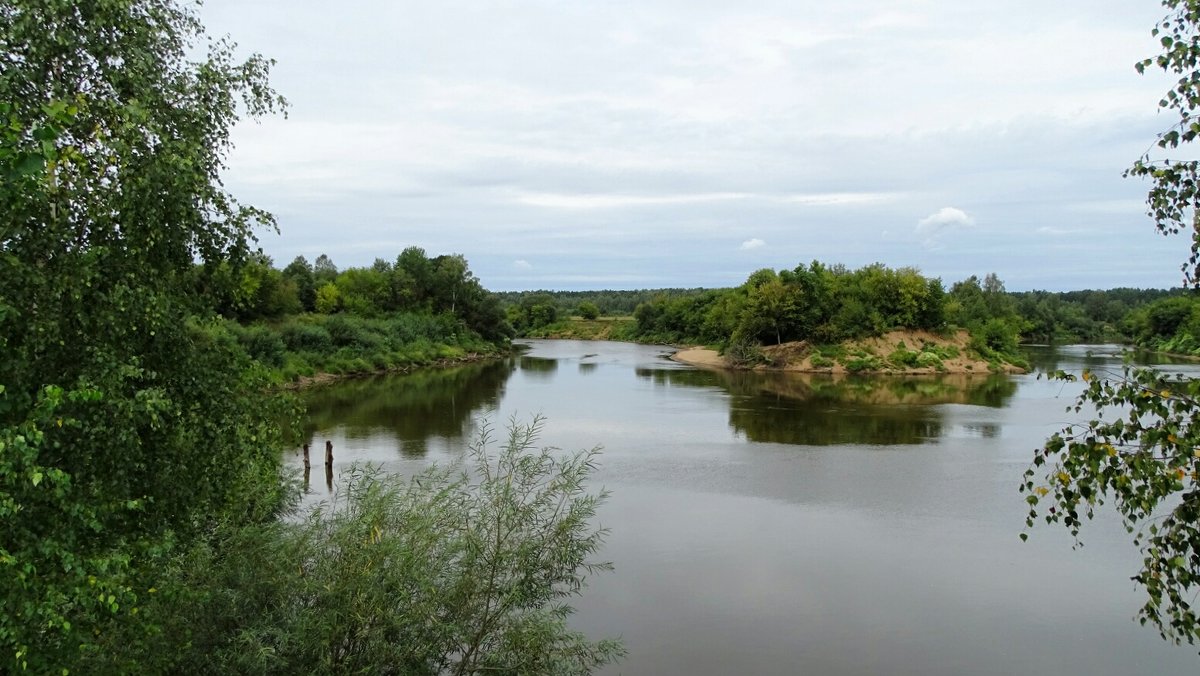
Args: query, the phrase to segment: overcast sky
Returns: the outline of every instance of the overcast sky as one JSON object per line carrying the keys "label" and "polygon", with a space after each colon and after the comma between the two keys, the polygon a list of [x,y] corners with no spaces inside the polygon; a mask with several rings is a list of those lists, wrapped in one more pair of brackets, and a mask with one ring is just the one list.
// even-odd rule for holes
{"label": "overcast sky", "polygon": [[272,83],[292,103],[288,116],[238,126],[226,184],[239,199],[276,213],[282,234],[262,233],[261,246],[281,267],[297,255],[327,254],[341,267],[366,265],[416,244],[433,255],[462,252],[486,287],[496,290],[731,286],[761,267],[791,268],[802,262],[915,266],[947,283],[995,271],[1011,290],[1178,285],[1188,241],[1158,235],[1144,213],[1145,184],[1120,175],[1172,119],[1154,109],[1170,81],[1161,74],[1138,76],[1132,65],[1157,49],[1149,30],[1165,11],[1154,0],[974,0],[588,1],[208,0],[199,14],[210,31],[277,60]]}

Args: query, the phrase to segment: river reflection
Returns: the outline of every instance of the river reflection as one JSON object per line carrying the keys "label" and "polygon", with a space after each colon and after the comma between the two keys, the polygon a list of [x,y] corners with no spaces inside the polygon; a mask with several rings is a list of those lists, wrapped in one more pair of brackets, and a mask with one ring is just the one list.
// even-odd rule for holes
{"label": "river reflection", "polygon": [[[580,341],[530,341],[530,352],[491,364],[344,383],[304,393],[310,413],[305,432],[316,448],[333,442],[335,476],[355,462],[370,462],[406,476],[459,457],[484,418],[496,427],[540,413],[547,418],[543,443],[569,450],[604,445],[593,483],[612,492],[598,519],[612,531],[603,553],[616,570],[591,580],[571,624],[591,637],[623,636],[630,657],[604,674],[911,674],[920,676],[1017,673],[1115,676],[1138,673],[1196,674],[1200,665],[1193,650],[1169,646],[1131,619],[1145,598],[1128,580],[1141,561],[1121,523],[1104,511],[1083,529],[1086,548],[1078,551],[1062,529],[1042,527],[1020,542],[1026,507],[1016,489],[1036,447],[1077,414],[1064,412],[1081,386],[1028,375],[921,378],[839,378],[698,370],[669,361],[667,348]],[[1031,349],[1028,357],[1038,371],[1120,370],[1122,361],[1112,346]],[[316,467],[310,500],[328,499],[338,484],[322,482]],[[300,455],[284,455],[300,474]],[[1177,368],[1200,375],[1195,364]]]}
{"label": "river reflection", "polygon": [[[1004,375],[896,377],[837,376],[822,374],[637,368],[637,376],[661,384],[706,388],[718,386],[730,393],[729,426],[752,441],[804,445],[862,444],[869,445],[900,445],[925,443],[944,435],[944,410],[935,405],[952,403],[1001,408],[1016,393],[1016,382]],[[997,434],[995,426],[975,425],[980,434]]]}
{"label": "river reflection", "polygon": [[[346,380],[306,392],[304,396],[308,411],[303,430],[308,440],[312,440],[318,431],[337,427],[349,439],[373,438],[383,435],[391,436],[402,454],[417,457],[425,455],[429,438],[461,439],[471,433],[474,419],[484,411],[496,409],[503,395],[505,385],[516,366],[511,359],[447,369],[419,371],[411,374]],[[538,360],[536,371],[545,372],[547,360]],[[523,370],[529,369],[524,358],[519,361]]]}

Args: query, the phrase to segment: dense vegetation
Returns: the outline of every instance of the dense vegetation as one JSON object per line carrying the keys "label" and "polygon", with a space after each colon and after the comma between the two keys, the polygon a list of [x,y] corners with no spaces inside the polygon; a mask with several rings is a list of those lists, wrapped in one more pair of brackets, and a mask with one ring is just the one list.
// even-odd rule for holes
{"label": "dense vegetation", "polygon": [[514,333],[496,296],[484,290],[461,255],[428,257],[422,248],[408,247],[391,263],[379,258],[369,267],[340,270],[323,254],[312,264],[300,256],[282,270],[274,268],[269,258],[257,253],[235,271],[230,263],[194,268],[192,281],[197,291],[213,301],[217,312],[230,320],[230,329],[253,357],[288,380],[317,373],[358,374],[429,364],[436,361],[498,352]]}
{"label": "dense vegetation", "polygon": [[[911,269],[892,270],[878,264],[855,271],[816,263],[793,270],[759,271],[736,289],[672,289],[628,291],[528,292],[499,294],[513,327],[520,336],[591,337],[666,343],[698,343],[721,346],[748,336],[764,344],[801,339],[825,342],[880,333],[890,328],[967,328],[980,339],[976,342],[1010,354],[1020,343],[1129,343],[1151,350],[1200,356],[1200,298],[1183,289],[1166,290],[1121,288],[1062,292],[1036,291],[1009,292],[994,274],[962,280],[941,293],[940,325],[936,308],[926,307],[923,318],[896,309],[896,299],[903,298],[904,283],[916,291],[920,275]],[[924,278],[927,303],[939,297],[940,280]],[[588,317],[594,307],[600,320],[616,324],[609,328]],[[890,286],[895,288],[877,299],[872,290]],[[921,297],[911,295],[900,302],[919,305]],[[632,324],[622,323],[627,307]],[[601,308],[618,308],[610,313]]]}
{"label": "dense vegetation", "polygon": [[282,521],[297,492],[280,474],[281,422],[292,420],[290,401],[274,392],[264,363],[288,365],[290,356],[393,354],[416,345],[470,347],[507,337],[502,315],[456,256],[428,259],[417,249],[402,253],[395,266],[340,273],[317,261],[310,295],[303,263],[278,273],[252,252],[254,227],[274,225],[269,215],[233,200],[219,182],[232,125],[240,116],[268,114],[284,105],[266,82],[270,63],[258,55],[240,62],[228,41],[207,42],[194,15],[170,0],[0,1],[0,354],[0,664],[2,673],[577,673],[614,658],[620,649],[610,642],[592,643],[566,628],[566,599],[580,589],[604,532],[588,525],[598,499],[583,488],[593,454],[561,457],[534,449],[538,426],[516,426],[499,453],[481,439],[468,464],[408,480],[359,474],[342,511]]}

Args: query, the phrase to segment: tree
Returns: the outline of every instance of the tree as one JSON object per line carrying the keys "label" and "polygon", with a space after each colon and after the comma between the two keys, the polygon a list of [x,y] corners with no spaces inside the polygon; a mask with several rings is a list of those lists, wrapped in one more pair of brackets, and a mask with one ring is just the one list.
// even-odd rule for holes
{"label": "tree", "polygon": [[338,311],[341,307],[341,294],[337,285],[331,282],[324,284],[316,290],[315,311],[322,314],[331,314]]}
{"label": "tree", "polygon": [[315,310],[316,289],[313,269],[304,256],[297,256],[282,272],[284,277],[290,280],[296,285],[297,295],[303,310],[310,312]]}
{"label": "tree", "polygon": [[578,314],[585,320],[596,320],[600,315],[600,311],[597,305],[590,301],[583,301],[578,305],[577,310]]}
{"label": "tree", "polygon": [[242,115],[261,116],[283,105],[267,84],[269,62],[257,55],[239,62],[228,41],[206,42],[194,14],[165,0],[111,0],[103,3],[0,0],[0,225],[0,552],[0,672],[62,673],[94,652],[98,638],[120,626],[146,629],[136,611],[162,574],[162,563],[180,545],[228,514],[268,519],[279,504],[277,409],[260,391],[265,384],[195,290],[194,262],[209,270],[228,263],[237,271],[251,249],[254,227],[274,225],[268,214],[236,202],[219,184],[231,125]]}
{"label": "tree", "polygon": [[318,287],[328,283],[333,283],[336,279],[338,275],[338,268],[326,254],[320,254],[315,260],[313,267],[314,282]]}
{"label": "tree", "polygon": [[[1147,599],[1139,611],[1140,621],[1154,625],[1165,640],[1195,644],[1200,637],[1200,618],[1194,605],[1200,578],[1200,439],[1200,381],[1157,371],[1126,366],[1121,374],[1082,372],[1085,388],[1073,407],[1077,413],[1094,408],[1095,419],[1065,428],[1051,437],[1035,456],[1021,487],[1030,506],[1026,524],[1031,527],[1040,519],[1065,526],[1077,539],[1084,519],[1091,519],[1099,506],[1111,501],[1143,555],[1143,566],[1132,578],[1145,589]],[[1159,137],[1157,147],[1171,150],[1196,139],[1200,132],[1200,2],[1195,0],[1163,0],[1169,13],[1152,33],[1159,37],[1164,52],[1137,65],[1139,73],[1152,65],[1181,77],[1160,103],[1160,108],[1179,113],[1179,122]],[[1190,228],[1193,235],[1191,254],[1182,267],[1187,284],[1200,284],[1200,221],[1197,214],[1200,186],[1197,182],[1197,162],[1154,159],[1148,153],[1137,160],[1127,174],[1151,179],[1147,206],[1159,232],[1174,233]],[[1055,376],[1072,381],[1076,376],[1058,371]]]}

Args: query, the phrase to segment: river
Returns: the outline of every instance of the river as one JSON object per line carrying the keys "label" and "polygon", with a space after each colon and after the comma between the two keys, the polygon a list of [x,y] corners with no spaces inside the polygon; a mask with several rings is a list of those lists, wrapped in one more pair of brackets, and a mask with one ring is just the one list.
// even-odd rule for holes
{"label": "river", "polygon": [[[501,428],[510,417],[527,422],[535,413],[547,417],[543,443],[566,449],[605,448],[592,484],[612,492],[598,517],[612,531],[602,554],[616,569],[591,580],[571,624],[595,638],[622,636],[630,655],[606,674],[1078,674],[1082,675],[1197,674],[1200,665],[1195,648],[1172,646],[1134,620],[1143,595],[1130,580],[1141,560],[1120,523],[1107,511],[1085,527],[1078,550],[1061,526],[1038,526],[1022,544],[1025,506],[1017,487],[1036,446],[1078,414],[1065,412],[1078,387],[1031,375],[927,378],[860,378],[837,381],[789,374],[726,373],[692,368],[666,360],[669,349],[620,343],[575,341],[524,341],[531,349],[520,357],[444,371],[345,382],[307,392],[307,432],[318,447],[333,441],[336,473],[353,462],[373,462],[407,475],[457,456],[485,418]],[[1037,370],[1121,367],[1113,347],[1031,348],[1029,355]],[[331,489],[322,478],[311,485],[309,501],[328,499]],[[1170,367],[1200,376],[1196,366]]]}

